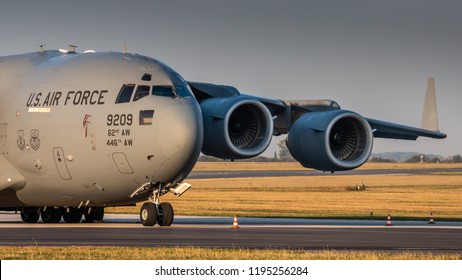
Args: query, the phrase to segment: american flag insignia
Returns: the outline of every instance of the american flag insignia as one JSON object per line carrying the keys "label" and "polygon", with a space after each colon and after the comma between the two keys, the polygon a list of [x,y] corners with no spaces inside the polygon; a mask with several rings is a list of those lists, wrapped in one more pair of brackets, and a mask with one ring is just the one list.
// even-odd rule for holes
{"label": "american flag insignia", "polygon": [[83,121],[83,135],[85,139],[87,136],[87,127],[88,123],[91,123],[87,120],[92,116],[88,114],[85,114]]}

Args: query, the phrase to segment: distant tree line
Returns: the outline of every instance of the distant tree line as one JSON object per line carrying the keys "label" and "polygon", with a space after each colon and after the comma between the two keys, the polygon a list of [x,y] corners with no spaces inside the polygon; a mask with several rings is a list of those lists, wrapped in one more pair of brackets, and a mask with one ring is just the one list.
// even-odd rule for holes
{"label": "distant tree line", "polygon": [[[409,163],[417,163],[421,162],[428,163],[462,163],[462,156],[458,155],[450,156],[446,158],[430,157],[426,155],[421,155],[423,156],[414,156],[404,161],[400,161],[402,162]],[[396,162],[401,162],[396,160],[395,160],[387,158],[373,157],[369,158],[369,162],[387,162],[391,163]]]}
{"label": "distant tree line", "polygon": [[[258,156],[253,158],[237,160],[235,161],[244,162],[295,162],[295,159],[291,156],[289,151],[285,144],[285,139],[282,140],[278,142],[278,151],[274,151],[273,157]],[[225,161],[222,159],[216,158],[210,156],[202,155],[199,157],[199,161],[206,162],[214,162]]]}
{"label": "distant tree line", "polygon": [[[393,159],[387,158],[383,158],[379,156],[374,156],[369,159],[369,162],[375,162],[390,163],[399,162],[414,163],[418,163],[422,161],[426,163],[462,163],[462,155],[456,155],[445,158],[435,156],[421,155],[416,155],[404,160],[400,161]],[[278,151],[275,151],[273,157],[259,156],[253,158],[240,160],[235,160],[241,162],[295,162],[295,159],[291,155],[285,143],[287,141],[283,139],[278,142]],[[199,157],[199,161],[204,162],[218,162],[225,160],[217,158],[210,156],[202,155]]]}
{"label": "distant tree line", "polygon": [[369,158],[368,162],[385,163],[394,163],[398,162],[398,161],[391,159],[376,157],[372,157],[370,158]]}
{"label": "distant tree line", "polygon": [[[243,159],[235,160],[237,162],[275,162],[274,158],[262,156],[258,156],[256,157],[255,157],[247,159]],[[201,155],[198,160],[200,162],[221,162],[226,161],[223,159],[217,158],[209,156],[203,155]],[[227,161],[229,161],[229,160],[225,160]]]}

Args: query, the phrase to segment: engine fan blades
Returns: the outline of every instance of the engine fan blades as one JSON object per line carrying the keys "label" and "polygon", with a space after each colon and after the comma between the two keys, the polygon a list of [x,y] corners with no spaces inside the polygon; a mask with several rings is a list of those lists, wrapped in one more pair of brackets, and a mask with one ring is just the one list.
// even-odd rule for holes
{"label": "engine fan blades", "polygon": [[349,158],[355,151],[357,146],[358,136],[357,129],[351,121],[347,119],[343,119],[339,121],[332,127],[329,140],[330,148],[333,154],[337,159],[341,160],[345,160]]}
{"label": "engine fan blades", "polygon": [[249,106],[241,106],[234,111],[231,116],[229,122],[228,130],[230,138],[233,144],[239,148],[243,148],[248,146],[252,144],[257,136],[258,132],[258,128],[259,118],[258,113]]}

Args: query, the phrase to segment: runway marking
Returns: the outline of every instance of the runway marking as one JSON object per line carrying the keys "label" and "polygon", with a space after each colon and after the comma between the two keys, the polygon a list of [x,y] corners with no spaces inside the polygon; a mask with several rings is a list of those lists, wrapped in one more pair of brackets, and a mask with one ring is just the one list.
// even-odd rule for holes
{"label": "runway marking", "polygon": [[41,223],[35,224],[11,223],[0,223],[0,228],[31,228],[29,229],[38,228],[135,228],[152,229],[173,228],[171,229],[180,228],[196,228],[207,229],[207,228],[236,230],[248,228],[250,229],[254,228],[282,229],[286,228],[295,229],[386,229],[390,231],[394,229],[419,229],[423,230],[440,229],[445,229],[462,230],[462,226],[393,226],[395,227],[375,226],[349,225],[244,225],[240,224],[240,229],[235,229],[231,226],[225,225],[206,225],[188,224],[186,225],[182,224],[176,225],[174,224],[169,227],[161,227],[157,225],[153,227],[148,227],[142,226],[140,222],[135,224],[127,223],[117,223],[79,224],[67,224],[63,223],[55,224],[45,224]]}
{"label": "runway marking", "polygon": [[[255,218],[241,217],[239,224],[240,228],[256,228],[281,229],[285,228],[302,229],[380,229],[387,228],[390,232],[397,228],[402,229],[419,229],[423,230],[436,229],[451,229],[462,230],[462,222],[440,222],[441,224],[428,225],[425,221],[396,221],[393,227],[385,227],[385,221],[373,220],[336,220],[288,218]],[[21,223],[20,214],[6,213],[0,214],[0,228],[140,228],[151,229],[154,227],[142,227],[137,214],[108,214],[104,223],[89,223],[67,224],[63,222],[56,224],[45,224],[41,222],[34,224]],[[233,217],[213,217],[209,216],[205,217],[193,216],[177,216],[172,227],[160,227],[157,225],[153,228],[197,228],[232,229]]]}

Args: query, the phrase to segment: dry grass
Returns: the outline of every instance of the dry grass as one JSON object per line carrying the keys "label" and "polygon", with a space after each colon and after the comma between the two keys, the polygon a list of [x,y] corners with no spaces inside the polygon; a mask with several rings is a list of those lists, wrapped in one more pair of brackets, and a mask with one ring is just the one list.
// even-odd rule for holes
{"label": "dry grass", "polygon": [[[325,217],[346,218],[367,218],[372,211],[375,218],[383,218],[389,213],[395,218],[427,219],[431,210],[436,219],[462,219],[462,175],[447,176],[443,174],[433,174],[431,175],[374,175],[360,176],[352,175],[348,176],[328,175],[304,177],[260,178],[206,179],[187,180],[193,185],[192,189],[180,198],[170,195],[165,196],[162,200],[171,202],[174,206],[177,215],[196,215],[229,216],[233,215],[262,217],[302,217],[321,218]],[[134,207],[108,209],[109,211],[138,213],[140,206]],[[350,191],[357,185],[366,185],[365,191]]]}
{"label": "dry grass", "polygon": [[99,247],[96,251],[94,247],[86,247],[82,246],[74,247],[37,247],[33,246],[23,247],[13,247],[5,246],[0,248],[0,259],[5,260],[11,259],[32,260],[109,260],[113,259],[122,260],[277,260],[392,260],[462,260],[462,254],[436,254],[421,252],[391,252],[369,251],[346,251],[324,250],[319,251],[269,250],[243,249],[222,249],[200,248],[140,248],[118,247]]}

